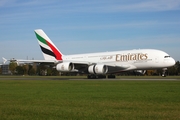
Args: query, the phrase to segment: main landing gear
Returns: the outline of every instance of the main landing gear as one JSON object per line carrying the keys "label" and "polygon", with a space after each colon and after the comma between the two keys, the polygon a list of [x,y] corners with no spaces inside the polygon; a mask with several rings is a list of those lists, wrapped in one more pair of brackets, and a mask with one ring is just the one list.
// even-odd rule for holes
{"label": "main landing gear", "polygon": [[104,75],[98,75],[90,74],[86,77],[89,79],[102,79],[111,78],[115,79],[117,77],[114,75],[106,75],[108,76]]}

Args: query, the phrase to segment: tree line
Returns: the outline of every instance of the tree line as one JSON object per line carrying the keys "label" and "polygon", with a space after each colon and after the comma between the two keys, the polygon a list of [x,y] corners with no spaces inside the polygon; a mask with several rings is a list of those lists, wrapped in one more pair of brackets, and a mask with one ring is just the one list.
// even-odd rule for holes
{"label": "tree line", "polygon": [[[18,65],[15,61],[14,63],[13,61],[9,63],[9,70],[12,75],[35,75],[46,76],[50,76],[67,75],[78,75],[75,73],[62,73],[56,70],[53,65],[38,64],[32,63],[34,64],[24,64]],[[171,67],[168,68],[166,72],[166,75],[180,75],[180,63],[178,60],[175,65]],[[155,75],[161,75],[163,71],[161,70],[163,69],[157,69],[155,70],[147,70],[144,75],[150,76]],[[128,71],[128,72],[119,73],[118,75],[142,75],[137,73],[136,73],[132,71]],[[0,67],[0,74],[2,74],[2,70]]]}

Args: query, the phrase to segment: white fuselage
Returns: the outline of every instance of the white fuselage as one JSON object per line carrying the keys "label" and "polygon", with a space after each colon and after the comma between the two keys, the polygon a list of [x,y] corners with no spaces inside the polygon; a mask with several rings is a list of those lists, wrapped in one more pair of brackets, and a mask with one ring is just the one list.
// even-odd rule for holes
{"label": "white fuselage", "polygon": [[139,49],[137,50],[118,51],[112,52],[93,53],[87,54],[80,54],[63,56],[63,60],[70,61],[75,62],[73,63],[80,62],[86,62],[90,64],[103,64],[114,67],[124,68],[123,71],[130,70],[149,69],[164,68],[172,66],[175,64],[175,60],[166,53],[162,51],[153,49]]}

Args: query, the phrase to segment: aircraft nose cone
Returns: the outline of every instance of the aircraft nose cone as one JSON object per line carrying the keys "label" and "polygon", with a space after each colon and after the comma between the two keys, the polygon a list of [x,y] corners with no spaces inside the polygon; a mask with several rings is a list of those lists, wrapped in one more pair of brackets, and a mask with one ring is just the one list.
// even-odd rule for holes
{"label": "aircraft nose cone", "polygon": [[165,59],[164,63],[168,66],[166,67],[170,67],[175,65],[175,60],[172,58],[168,58],[170,59]]}
{"label": "aircraft nose cone", "polygon": [[176,64],[174,63],[176,63],[174,59],[172,58],[170,62],[172,65],[172,66]]}

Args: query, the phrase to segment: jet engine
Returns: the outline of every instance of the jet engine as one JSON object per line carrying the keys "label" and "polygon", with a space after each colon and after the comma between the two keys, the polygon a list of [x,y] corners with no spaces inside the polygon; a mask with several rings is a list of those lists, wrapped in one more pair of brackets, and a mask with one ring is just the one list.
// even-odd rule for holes
{"label": "jet engine", "polygon": [[56,65],[56,69],[59,71],[66,72],[72,71],[74,68],[74,64],[70,62],[63,62],[65,63],[60,63]]}
{"label": "jet engine", "polygon": [[95,64],[97,65],[92,65],[88,67],[88,72],[92,74],[106,74],[108,71],[108,67],[106,65],[102,64]]}

